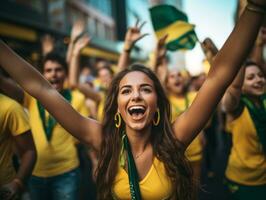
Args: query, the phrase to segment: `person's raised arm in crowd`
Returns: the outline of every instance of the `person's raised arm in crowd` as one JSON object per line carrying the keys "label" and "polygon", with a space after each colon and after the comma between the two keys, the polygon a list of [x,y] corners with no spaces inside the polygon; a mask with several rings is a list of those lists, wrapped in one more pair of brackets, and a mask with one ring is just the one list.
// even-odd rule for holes
{"label": "person's raised arm in crowd", "polygon": [[186,147],[191,142],[200,130],[204,127],[211,115],[214,109],[217,105],[222,97],[226,89],[234,79],[238,72],[243,62],[249,54],[251,50],[261,25],[262,24],[266,6],[266,0],[254,0],[250,1],[234,29],[225,43],[222,48],[215,57],[212,62],[210,71],[203,85],[199,91],[197,96],[189,109],[176,120],[174,124],[174,130],[177,138],[183,142]]}
{"label": "person's raised arm in crowd", "polygon": [[85,28],[85,22],[82,20],[78,20],[74,22],[73,27],[71,31],[70,39],[67,51],[66,58],[66,62],[69,64],[70,63],[73,51],[74,45],[79,36],[84,32]]}
{"label": "person's raised arm in crowd", "polygon": [[42,56],[43,57],[44,57],[49,53],[53,51],[55,47],[55,39],[50,35],[47,34],[43,36],[41,40]]}
{"label": "person's raised arm in crowd", "polygon": [[122,52],[119,58],[118,65],[118,72],[123,70],[124,69],[129,65],[130,61],[130,54],[136,42],[140,40],[144,37],[148,35],[147,33],[143,34],[141,32],[142,27],[145,25],[145,22],[139,24],[139,20],[138,19],[134,27],[129,27],[126,34],[125,38],[124,45]]}
{"label": "person's raised arm in crowd", "polygon": [[266,64],[263,55],[264,48],[266,43],[266,27],[261,27],[260,31],[257,38],[256,42],[255,42],[253,50],[250,56],[250,59],[259,65],[261,69],[265,76],[266,74]]}
{"label": "person's raised arm in crowd", "polygon": [[86,34],[84,34],[84,35],[77,39],[77,40],[73,47],[72,54],[71,59],[70,57],[69,73],[68,78],[69,76],[69,87],[73,89],[77,89],[85,95],[86,97],[91,99],[97,103],[98,103],[101,101],[101,97],[99,93],[96,91],[89,85],[85,83],[79,83],[79,74],[80,62],[79,64],[81,50],[87,45],[88,45],[90,41],[90,37]]}
{"label": "person's raised arm in crowd", "polygon": [[151,68],[155,73],[164,87],[165,83],[165,82],[167,75],[168,71],[167,64],[167,60],[166,56],[167,50],[165,46],[166,38],[167,40],[167,35],[163,36],[165,37],[160,38],[157,42],[153,58],[151,62]]}
{"label": "person's raised arm in crowd", "polygon": [[206,40],[205,38],[201,44],[201,47],[206,58],[209,63],[211,63],[218,52],[218,50],[214,43],[213,42],[210,38],[206,38]]}
{"label": "person's raised arm in crowd", "polygon": [[222,107],[224,111],[230,113],[235,111],[239,104],[241,93],[242,88],[245,74],[245,68],[243,65],[232,83],[227,89],[222,99]]}

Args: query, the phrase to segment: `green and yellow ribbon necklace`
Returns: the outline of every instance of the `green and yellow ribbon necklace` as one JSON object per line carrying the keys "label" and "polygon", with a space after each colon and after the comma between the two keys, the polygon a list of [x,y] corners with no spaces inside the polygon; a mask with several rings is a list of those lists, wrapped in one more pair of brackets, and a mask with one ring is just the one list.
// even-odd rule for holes
{"label": "green and yellow ribbon necklace", "polygon": [[[42,122],[43,127],[47,140],[50,141],[52,137],[52,133],[54,128],[57,123],[57,122],[49,113],[48,118],[48,120],[46,120],[45,111],[44,107],[43,107],[39,101],[37,101],[37,105],[39,112],[40,117]],[[71,91],[67,89],[66,89],[62,91],[61,94],[70,104],[72,99]]]}

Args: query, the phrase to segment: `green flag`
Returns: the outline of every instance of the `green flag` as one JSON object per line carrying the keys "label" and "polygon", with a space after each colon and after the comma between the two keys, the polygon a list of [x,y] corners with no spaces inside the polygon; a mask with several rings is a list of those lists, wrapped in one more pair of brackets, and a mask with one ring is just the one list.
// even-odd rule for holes
{"label": "green flag", "polygon": [[188,19],[186,15],[173,6],[167,5],[159,5],[151,8],[150,9],[150,13],[152,22],[155,32],[156,35],[158,39],[161,38],[167,34],[168,34],[168,36],[166,42],[166,48],[171,51],[174,51],[180,49],[193,49],[198,39],[194,30],[194,25],[188,23]]}

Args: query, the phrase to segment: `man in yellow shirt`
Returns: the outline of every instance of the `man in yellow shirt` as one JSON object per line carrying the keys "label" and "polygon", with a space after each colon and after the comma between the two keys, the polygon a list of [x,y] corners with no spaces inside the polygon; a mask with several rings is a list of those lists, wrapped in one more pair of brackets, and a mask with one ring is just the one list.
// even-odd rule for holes
{"label": "man in yellow shirt", "polygon": [[[29,124],[28,122],[28,118],[22,107],[18,103],[11,99],[0,93],[0,102],[1,106],[0,113],[0,199],[6,199],[13,198],[17,196],[23,191],[25,183],[31,174],[33,168],[36,160],[36,151],[32,137]],[[12,161],[12,157],[14,153],[13,149],[14,145],[17,152],[20,158],[20,166],[17,172],[14,169]]]}

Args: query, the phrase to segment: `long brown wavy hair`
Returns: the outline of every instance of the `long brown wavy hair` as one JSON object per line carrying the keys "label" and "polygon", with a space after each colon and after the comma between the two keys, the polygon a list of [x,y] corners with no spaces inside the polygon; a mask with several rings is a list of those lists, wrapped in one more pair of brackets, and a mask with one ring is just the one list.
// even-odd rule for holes
{"label": "long brown wavy hair", "polygon": [[153,81],[156,93],[159,98],[157,104],[161,114],[161,119],[158,126],[152,126],[151,142],[154,154],[162,163],[163,161],[167,174],[170,178],[174,189],[172,197],[173,199],[186,200],[190,200],[195,199],[195,191],[194,182],[192,178],[192,170],[187,160],[184,155],[184,150],[183,145],[174,135],[170,121],[170,104],[158,79],[152,71],[143,65],[139,64],[134,64],[125,70],[122,71],[115,76],[110,86],[107,98],[105,104],[105,115],[103,121],[103,140],[101,146],[97,171],[97,198],[101,200],[112,199],[112,189],[114,181],[118,171],[119,163],[119,157],[122,143],[121,138],[123,130],[125,130],[125,125],[124,121],[119,129],[115,128],[114,117],[118,109],[117,101],[119,88],[119,84],[122,78],[127,74],[134,71],[138,71],[144,73]]}

